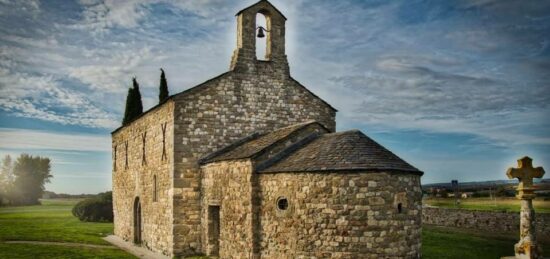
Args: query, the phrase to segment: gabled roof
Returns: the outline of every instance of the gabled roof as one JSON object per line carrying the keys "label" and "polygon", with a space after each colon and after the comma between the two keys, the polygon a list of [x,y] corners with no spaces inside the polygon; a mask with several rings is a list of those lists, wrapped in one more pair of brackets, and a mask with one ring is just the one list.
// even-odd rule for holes
{"label": "gabled roof", "polygon": [[260,1],[255,3],[239,11],[236,15],[237,16],[246,10],[262,2],[266,2],[268,4],[276,11],[286,20],[288,19],[272,4],[269,1],[265,0],[260,0]]}
{"label": "gabled roof", "polygon": [[336,171],[371,170],[380,171],[386,170],[391,171],[399,171],[413,173],[422,175],[423,173],[394,154],[376,142],[357,130],[353,130],[344,132],[325,134],[312,141],[266,168],[260,169],[260,173],[291,172]]}
{"label": "gabled roof", "polygon": [[207,163],[219,161],[241,159],[246,158],[250,158],[262,153],[266,149],[282,140],[283,140],[290,136],[294,133],[312,124],[317,124],[326,129],[323,125],[315,121],[306,121],[308,122],[301,123],[278,129],[274,131],[264,134],[253,134],[241,140],[234,144],[232,144],[201,159],[201,163]]}
{"label": "gabled roof", "polygon": [[[330,131],[309,131],[305,128],[314,124],[322,125],[314,120],[278,129],[264,134],[253,134],[213,153],[201,159],[200,164],[223,161],[249,158],[253,159],[259,157],[263,154],[277,150],[267,160],[261,159],[255,170],[260,173],[303,172],[346,171],[360,170],[365,171],[385,171],[402,172],[423,175],[421,171],[406,162],[358,130],[354,130],[337,133],[327,133]],[[284,143],[281,147],[280,143]]]}

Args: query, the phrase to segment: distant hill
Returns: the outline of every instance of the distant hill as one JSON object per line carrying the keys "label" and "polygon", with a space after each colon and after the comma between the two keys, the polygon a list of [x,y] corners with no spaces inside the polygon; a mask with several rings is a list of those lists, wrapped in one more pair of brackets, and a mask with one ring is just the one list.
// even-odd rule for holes
{"label": "distant hill", "polygon": [[[464,182],[459,182],[459,189],[464,192],[473,191],[471,192],[490,189],[494,189],[498,187],[506,187],[510,188],[518,184],[518,179],[512,180],[500,180],[486,181]],[[425,184],[421,186],[425,190],[432,188],[439,189],[444,189],[451,190],[452,188],[451,181],[444,183],[439,183]],[[550,178],[544,178],[546,179],[536,180],[535,183],[537,186],[539,191],[543,191],[550,190]]]}
{"label": "distant hill", "polygon": [[45,199],[77,199],[88,198],[96,196],[98,194],[66,194],[62,193],[58,194],[54,192],[48,191],[44,191],[42,198]]}

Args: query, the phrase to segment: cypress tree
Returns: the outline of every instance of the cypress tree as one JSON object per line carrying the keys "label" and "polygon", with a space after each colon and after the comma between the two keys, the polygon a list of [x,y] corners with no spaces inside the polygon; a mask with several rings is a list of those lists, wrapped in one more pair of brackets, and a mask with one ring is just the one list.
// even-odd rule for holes
{"label": "cypress tree", "polygon": [[138,85],[137,81],[135,77],[133,79],[134,97],[133,95],[134,105],[134,111],[132,120],[140,116],[143,112],[143,108],[141,96],[139,88],[139,83]]}
{"label": "cypress tree", "polygon": [[161,103],[166,100],[169,96],[169,93],[166,79],[164,70],[161,67],[161,73],[159,91],[159,103]]}
{"label": "cypress tree", "polygon": [[131,121],[132,120],[133,106],[134,95],[134,91],[133,88],[129,88],[128,91],[126,102],[125,110],[123,119],[122,124],[125,125]]}
{"label": "cypress tree", "polygon": [[135,77],[133,79],[133,87],[129,88],[126,103],[125,111],[123,121],[123,125],[125,125],[132,121],[143,113],[143,109],[139,87],[139,85]]}

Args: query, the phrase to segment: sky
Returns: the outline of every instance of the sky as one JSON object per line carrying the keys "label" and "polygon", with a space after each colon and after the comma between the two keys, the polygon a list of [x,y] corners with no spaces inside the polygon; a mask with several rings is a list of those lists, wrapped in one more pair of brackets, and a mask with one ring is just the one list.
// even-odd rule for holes
{"label": "sky", "polygon": [[[359,129],[425,173],[421,183],[448,182],[455,178],[461,182],[505,179],[505,168],[516,165],[516,160],[525,155],[532,157],[536,166],[550,167],[550,1],[472,0],[423,1],[271,0],[273,4],[288,18],[286,47],[292,76],[339,110],[337,116],[337,130]],[[111,189],[111,147],[110,132],[121,125],[126,93],[135,75],[140,83],[145,110],[157,103],[160,68],[165,70],[171,94],[177,93],[227,71],[236,42],[236,12],[257,1],[202,0],[198,1],[142,0],[131,1],[99,0],[70,1],[0,0],[0,156],[28,153],[52,158],[52,179],[46,189],[60,193],[95,193]]]}

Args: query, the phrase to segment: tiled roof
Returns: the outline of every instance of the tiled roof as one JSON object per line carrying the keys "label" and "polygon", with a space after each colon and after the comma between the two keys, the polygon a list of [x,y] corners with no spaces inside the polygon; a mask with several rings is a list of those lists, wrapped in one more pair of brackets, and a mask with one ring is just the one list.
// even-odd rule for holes
{"label": "tiled roof", "polygon": [[240,159],[252,157],[279,141],[289,136],[293,133],[311,124],[316,124],[322,125],[315,121],[309,121],[303,123],[297,124],[282,128],[276,130],[262,135],[256,134],[250,136],[240,141],[211,154],[205,157],[200,161],[203,163],[207,163],[226,160]]}
{"label": "tiled roof", "polygon": [[259,171],[263,173],[286,172],[352,170],[387,170],[408,172],[422,174],[422,172],[409,164],[376,142],[357,130],[343,132],[324,134],[266,168]]}

